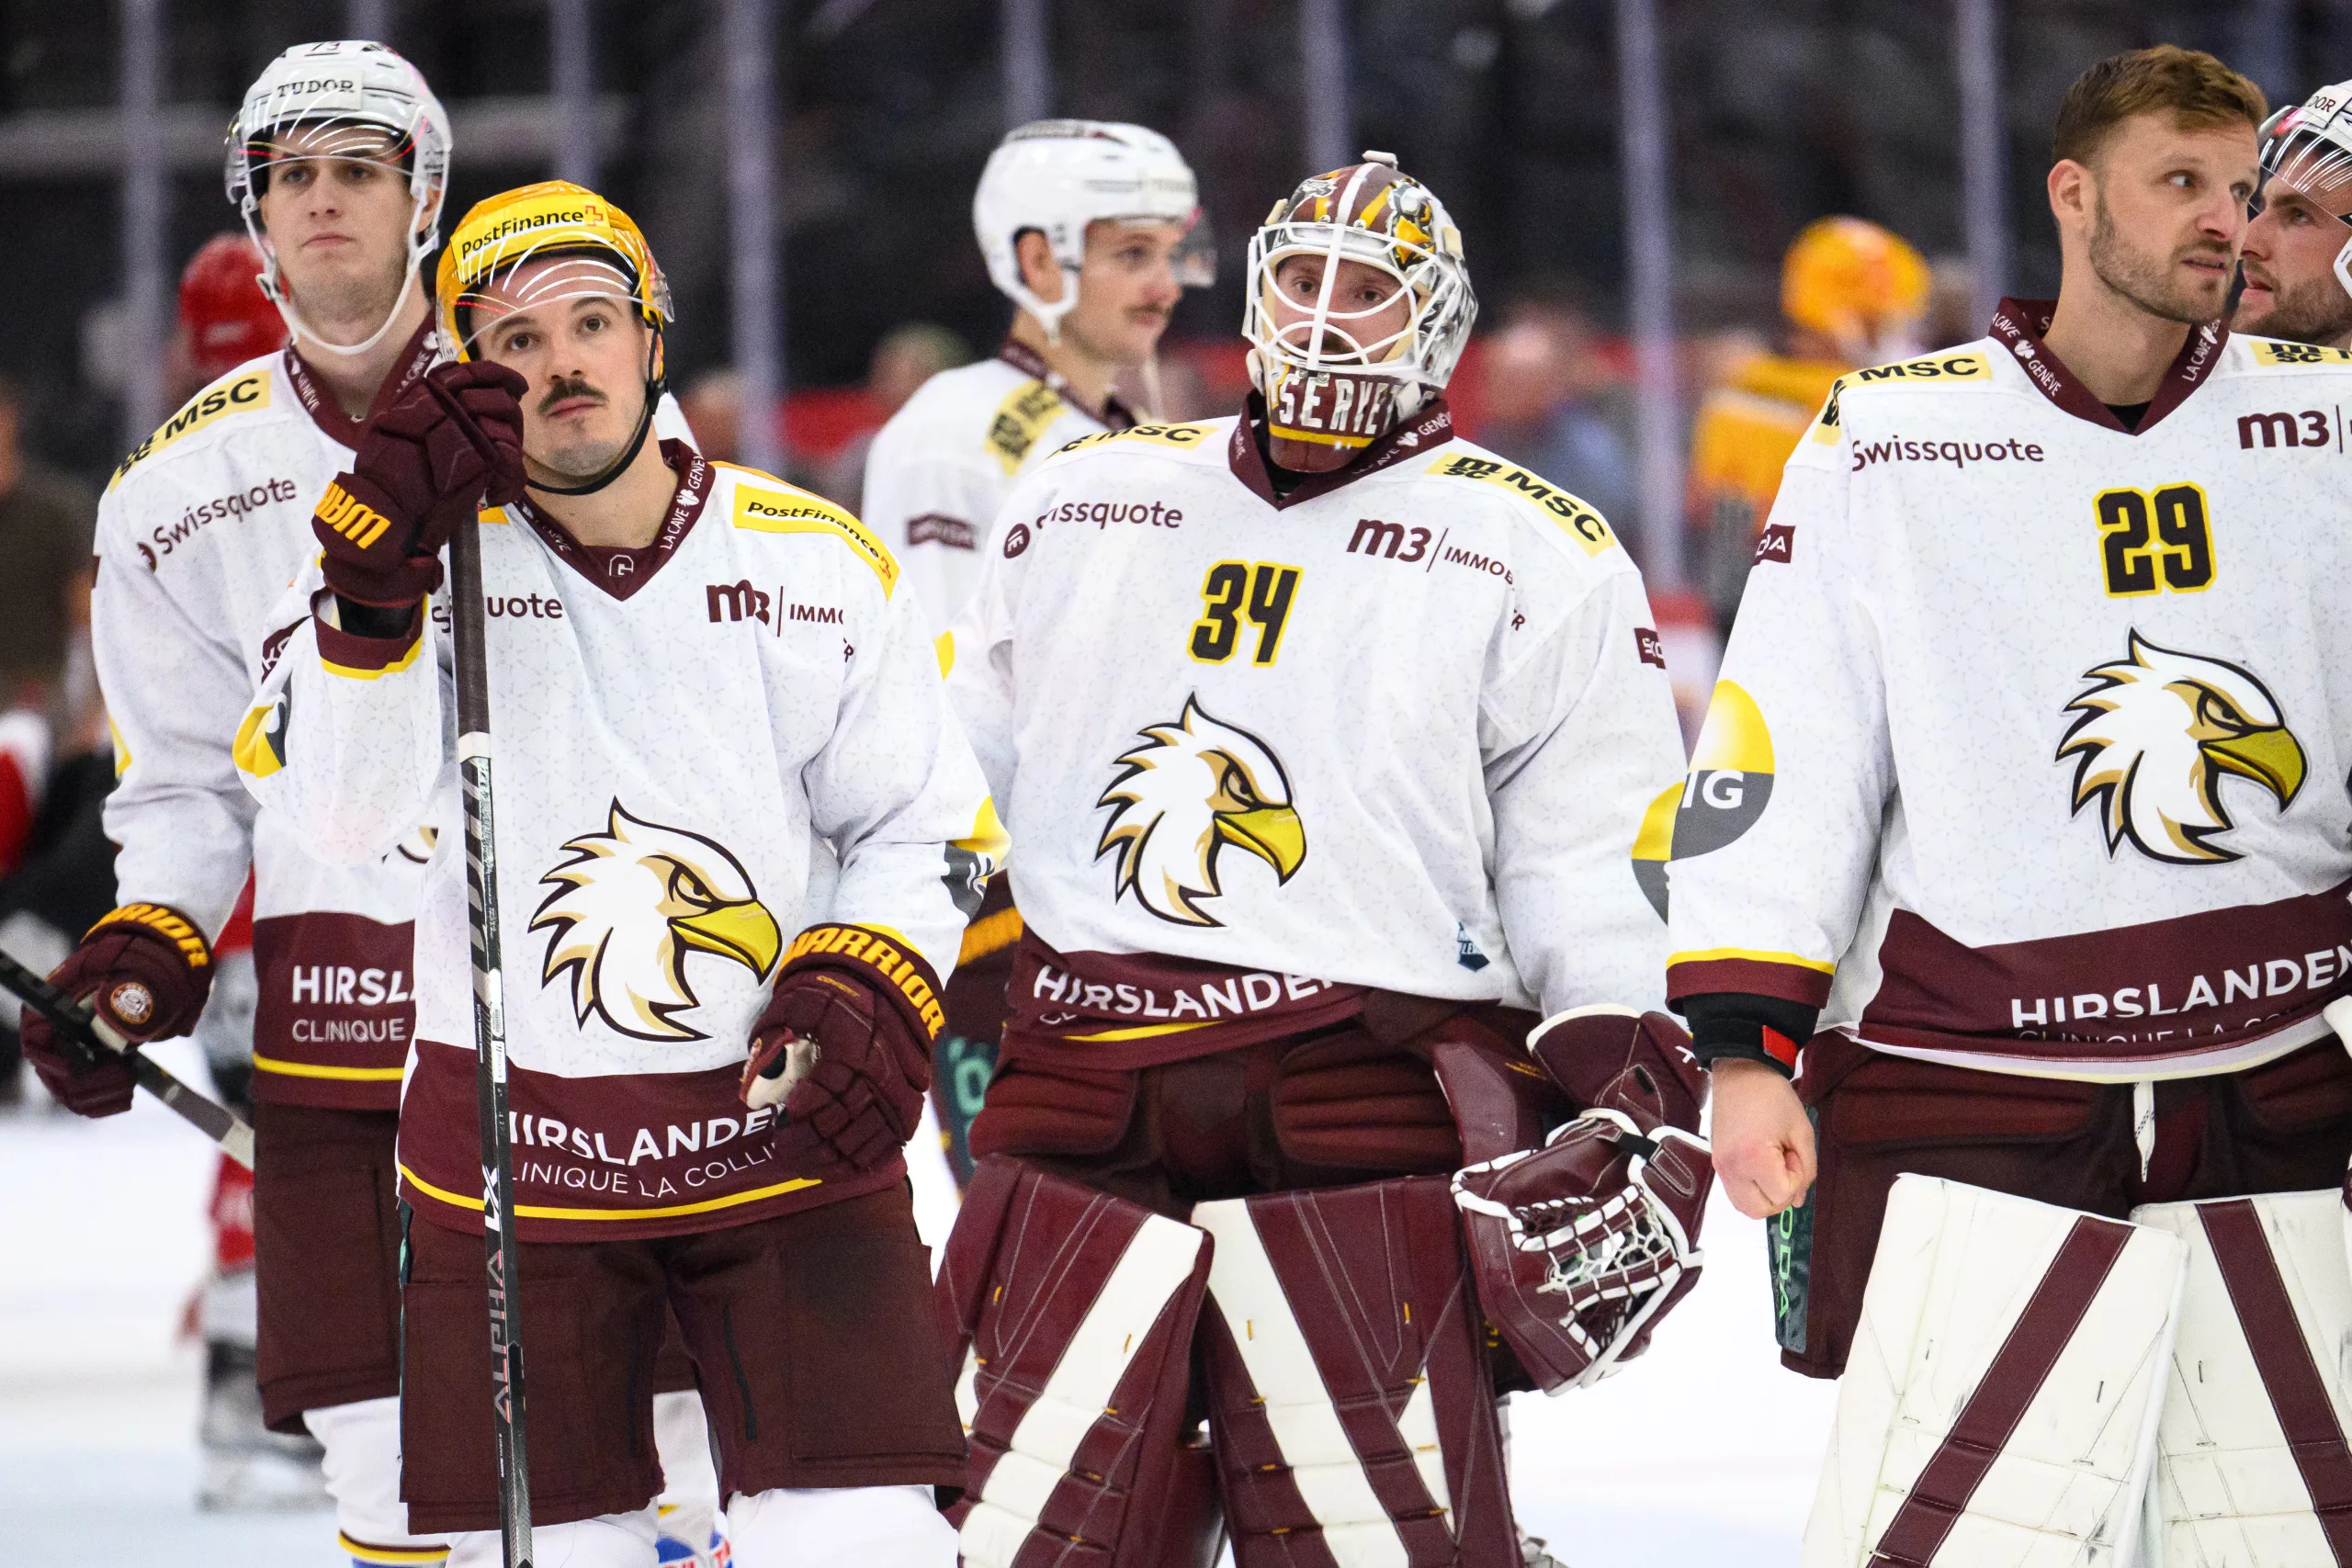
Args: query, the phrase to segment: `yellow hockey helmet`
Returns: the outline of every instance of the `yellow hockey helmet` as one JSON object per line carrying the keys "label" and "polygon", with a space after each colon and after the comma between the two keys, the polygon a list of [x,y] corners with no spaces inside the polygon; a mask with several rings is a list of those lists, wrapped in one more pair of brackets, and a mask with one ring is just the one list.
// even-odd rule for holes
{"label": "yellow hockey helmet", "polygon": [[554,257],[573,258],[578,265],[549,269],[534,281],[527,300],[503,298],[494,302],[499,313],[583,296],[616,298],[630,304],[657,335],[673,316],[670,288],[640,230],[629,216],[594,192],[568,181],[548,180],[509,190],[476,204],[458,224],[439,259],[436,291],[443,334],[458,358],[467,359],[482,327],[470,318],[490,300],[483,291],[491,283],[530,261]]}
{"label": "yellow hockey helmet", "polygon": [[1881,341],[1891,328],[1916,321],[1926,312],[1930,288],[1930,270],[1919,252],[1899,236],[1874,223],[1850,216],[1824,217],[1806,227],[1791,245],[1783,261],[1781,302],[1784,314],[1792,322],[1860,347]]}

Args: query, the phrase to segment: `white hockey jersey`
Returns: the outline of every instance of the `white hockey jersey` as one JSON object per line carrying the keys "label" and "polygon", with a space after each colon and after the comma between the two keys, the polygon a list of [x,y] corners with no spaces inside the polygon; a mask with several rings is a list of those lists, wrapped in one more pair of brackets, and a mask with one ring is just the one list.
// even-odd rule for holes
{"label": "white hockey jersey", "polygon": [[1441,403],[1388,434],[1345,473],[1314,478],[1278,501],[1247,421],[1144,425],[1066,447],[1018,487],[995,528],[976,596],[951,635],[949,686],[1019,849],[1008,871],[1030,933],[1015,961],[1008,1050],[1068,1050],[1107,1068],[1175,1059],[1343,1017],[1363,987],[1553,1010],[1596,1002],[1656,1005],[1665,956],[1664,928],[1627,863],[1645,809],[1683,767],[1670,691],[1638,572],[1598,513],[1540,479],[1457,437]]}
{"label": "white hockey jersey", "polygon": [[[979,773],[948,709],[930,637],[887,549],[849,513],[763,473],[704,461],[679,443],[662,446],[682,479],[664,528],[643,550],[583,547],[527,502],[485,514],[481,553],[486,610],[516,1204],[527,1237],[604,1237],[687,1233],[854,1196],[904,1179],[899,1162],[865,1175],[831,1160],[811,1133],[744,1110],[736,1094],[749,1036],[803,900],[813,829],[841,854],[834,919],[883,931],[944,976],[1003,840]],[[455,796],[454,713],[447,634],[432,620],[404,643],[344,635],[314,575],[297,592],[322,613],[300,622],[262,685],[239,756],[252,789],[324,860],[366,863],[430,807],[442,829],[417,919],[418,1022],[399,1134],[403,1192],[437,1224],[481,1224],[465,853]]]}
{"label": "white hockey jersey", "polygon": [[[105,807],[106,833],[119,845],[119,900],[170,904],[216,937],[230,917],[251,866],[255,881],[254,951],[259,990],[254,1027],[254,1095],[272,1100],[352,1109],[393,1110],[413,1013],[410,924],[430,836],[404,833],[368,865],[327,866],[307,856],[240,784],[230,748],[259,680],[259,650],[270,613],[317,550],[310,513],[334,474],[348,467],[360,432],[290,350],[249,361],[200,391],[119,465],[98,508],[93,638],[97,671],[116,735],[119,783]],[[422,328],[376,400],[380,410],[435,361],[438,337]]]}
{"label": "white hockey jersey", "polygon": [[[1107,427],[1068,396],[1060,378],[1026,345],[1009,340],[995,357],[933,375],[882,428],[868,449],[862,504],[865,522],[899,554],[907,581],[915,588],[935,630],[951,624],[963,608],[979,574],[979,547],[1018,479],[1069,442]],[[1111,427],[1125,428],[1135,421],[1114,400],[1107,412]]]}
{"label": "white hockey jersey", "polygon": [[2006,300],[1986,340],[1844,378],[1786,468],[1684,791],[1661,804],[1644,853],[1669,865],[1674,996],[1744,991],[1825,1008],[1820,1021],[1882,1050],[1979,1068],[2100,1079],[2182,1077],[2255,1064],[2326,1034],[2320,1010],[2352,968],[2352,813],[2346,797],[2352,691],[2352,476],[2344,422],[2352,412],[2352,354],[2196,330],[2133,434],[2081,387],[2041,343],[2051,307]]}

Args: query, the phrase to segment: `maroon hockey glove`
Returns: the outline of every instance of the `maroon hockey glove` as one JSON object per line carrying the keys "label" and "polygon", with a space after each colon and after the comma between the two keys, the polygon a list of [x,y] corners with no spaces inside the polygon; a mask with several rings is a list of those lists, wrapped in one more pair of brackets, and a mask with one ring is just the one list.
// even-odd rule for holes
{"label": "maroon hockey glove", "polygon": [[1656,1325],[1695,1284],[1703,1261],[1697,1244],[1713,1174],[1708,1145],[1674,1128],[1653,1125],[1645,1137],[1626,1111],[1602,1107],[1556,1130],[1544,1147],[1469,1166],[1453,1179],[1482,1314],[1545,1392],[1590,1384],[1645,1350]]}
{"label": "maroon hockey glove", "polygon": [[780,1104],[792,1122],[808,1126],[834,1154],[863,1171],[878,1168],[898,1154],[919,1122],[929,1083],[932,1048],[944,1021],[935,976],[926,961],[877,932],[854,926],[824,925],[802,932],[786,956],[767,1007],[755,1025],[740,1094],[752,1109]]}
{"label": "maroon hockey glove", "polygon": [[1707,1080],[1690,1049],[1690,1037],[1677,1021],[1663,1012],[1634,1013],[1629,1009],[1598,1006],[1564,1011],[1545,1020],[1530,1035],[1527,1048],[1582,1111],[1603,1107],[1627,1111],[1644,1134],[1662,1123],[1695,1134],[1707,1094]]}
{"label": "maroon hockey glove", "polygon": [[[96,1017],[130,1041],[141,1043],[186,1033],[194,1027],[207,998],[214,968],[208,942],[192,921],[164,905],[130,904],[112,911],[94,926],[78,947],[49,977],[69,999],[91,1002]],[[132,1071],[128,1058],[111,1053],[93,1066],[76,1043],[61,1038],[47,1021],[28,1008],[20,1022],[23,1051],[51,1094],[70,1110],[89,1118],[117,1114],[130,1108],[133,1093]]]}
{"label": "maroon hockey glove", "polygon": [[324,580],[339,597],[362,604],[390,607],[411,606],[440,584],[438,553],[457,525],[484,504],[504,504],[523,493],[520,395],[526,386],[515,373],[496,365],[470,362],[437,367],[366,428],[351,469],[336,476],[315,509],[311,526],[324,551]]}

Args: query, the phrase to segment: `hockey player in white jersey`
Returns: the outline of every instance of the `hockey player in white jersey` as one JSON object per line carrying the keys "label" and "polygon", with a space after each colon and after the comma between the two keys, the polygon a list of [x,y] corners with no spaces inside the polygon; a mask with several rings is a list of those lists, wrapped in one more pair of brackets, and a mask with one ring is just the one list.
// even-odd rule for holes
{"label": "hockey player in white jersey", "polygon": [[1770,1216],[1783,1360],[1811,1376],[1842,1376],[1837,1423],[1804,1545],[1807,1568],[2002,1562],[2322,1564],[2352,1561],[2352,1391],[2339,1350],[2352,1317],[2337,1194],[2352,1144],[2352,1066],[2321,1014],[2352,969],[2345,736],[2352,730],[2352,513],[2338,414],[2352,404],[2352,353],[2231,334],[2221,320],[2256,180],[2260,91],[2212,57],[2165,46],[2111,57],[2075,81],[2060,109],[2048,187],[2064,257],[2057,301],[2004,301],[1981,341],[1843,378],[1789,464],[1688,776],[1648,850],[1669,863],[1672,996],[1713,1074],[1717,1168],[1744,1213]]}
{"label": "hockey player in white jersey", "polygon": [[932,377],[876,435],[865,465],[865,519],[900,557],[908,583],[938,628],[955,621],[979,575],[979,547],[1015,482],[1043,459],[1075,437],[1136,423],[1112,389],[1117,376],[1148,365],[1183,288],[1214,282],[1214,257],[1200,222],[1194,175],[1168,138],[1138,125],[1066,119],[1032,122],[1010,132],[989,159],[973,199],[974,229],[993,285],[1016,307],[1012,327],[996,356]]}
{"label": "hockey player in white jersey", "polygon": [[[962,1448],[900,1155],[922,1106],[942,976],[1003,840],[979,773],[948,708],[928,630],[890,552],[852,515],[776,479],[646,438],[670,311],[667,288],[636,225],[592,191],[550,181],[482,202],[455,229],[439,270],[443,330],[476,378],[454,413],[421,394],[385,417],[448,461],[435,494],[404,493],[397,455],[363,448],[315,513],[324,566],[291,596],[296,614],[251,716],[247,781],[326,860],[366,863],[424,812],[454,813],[447,640],[420,605],[440,543],[485,491],[503,505],[481,516],[490,700],[510,770],[502,793],[497,857],[506,908],[532,912],[513,934],[505,988],[537,1551],[580,1568],[655,1562],[649,1374],[667,1303],[702,1374],[738,1562],[946,1563],[954,1549],[931,1492],[960,1479]],[[405,1490],[412,1522],[458,1532],[452,1562],[495,1562],[500,1546],[488,1367],[481,1356],[482,1203],[474,1102],[465,858],[446,831],[428,868],[417,928],[418,1020],[400,1121],[400,1183],[411,1210],[403,1292]],[[794,936],[813,829],[839,853],[833,920]],[[471,423],[499,459],[462,461]],[[521,392],[498,412],[492,377]]]}
{"label": "hockey player in white jersey", "polygon": [[[390,1178],[393,1121],[413,996],[410,925],[424,841],[413,838],[368,867],[323,868],[300,853],[239,785],[230,749],[255,679],[243,649],[311,553],[307,513],[377,412],[431,365],[435,352],[420,267],[433,243],[451,145],[446,115],[415,69],[379,44],[302,45],[274,61],[250,88],[228,138],[227,186],[266,259],[262,283],[285,315],[292,345],[240,366],[201,390],[119,467],[100,508],[93,633],[98,672],[116,728],[119,783],[106,807],[122,906],[94,927],[57,977],[139,1040],[187,1032],[210,991],[211,952],[253,864],[257,882],[254,947],[260,985],[254,1055],[259,1375],[265,1417],[273,1427],[319,1436],[345,1551],[361,1562],[435,1561],[438,1541],[408,1533],[397,1497],[397,1224]],[[128,1107],[130,1079],[121,1065],[69,1076],[45,1027],[28,1028],[27,1050],[74,1110],[106,1115]]]}
{"label": "hockey player in white jersey", "polygon": [[[1191,170],[1166,137],[1136,125],[1064,119],[1034,122],[1012,130],[990,156],[973,199],[974,230],[993,283],[1016,308],[1011,331],[994,357],[932,377],[876,435],[866,460],[863,517],[899,555],[910,586],[940,628],[959,615],[980,572],[979,547],[1014,483],[1048,456],[1079,436],[1136,423],[1112,389],[1116,376],[1148,365],[1183,288],[1213,283],[1214,264]],[[996,1057],[1011,953],[1021,922],[1001,877],[974,919],[948,998],[950,1025],[940,1044],[933,1095],[951,1166],[960,1185],[971,1173],[967,1134]]]}
{"label": "hockey player in white jersey", "polygon": [[1020,848],[1008,871],[1023,914],[1002,1064],[972,1134],[983,1159],[951,1239],[939,1290],[966,1356],[958,1395],[972,1450],[960,1529],[966,1563],[1004,1566],[1082,1537],[1112,1565],[1209,1561],[1219,1497],[1238,1563],[1521,1564],[1504,1483],[1496,1391],[1589,1380],[1636,1347],[1697,1260],[1690,1247],[1707,1182],[1693,1068],[1669,1020],[1628,1010],[1657,1000],[1665,928],[1627,854],[1681,761],[1671,694],[1638,573],[1602,517],[1560,488],[1455,436],[1442,393],[1476,314],[1459,233],[1433,194],[1375,152],[1278,201],[1252,245],[1247,314],[1256,389],[1238,418],[1102,433],[1049,457],[1017,486],[989,540],[980,584],[945,647],[950,689]]}
{"label": "hockey player in white jersey", "polygon": [[[231,748],[253,691],[269,613],[316,551],[309,513],[370,425],[440,355],[424,267],[434,245],[452,143],[445,113],[415,68],[382,45],[353,40],[297,46],[276,59],[249,89],[227,141],[227,190],[265,259],[260,282],[283,314],[292,345],[238,366],[206,387],[120,466],[101,505],[93,635],[123,774],[106,808],[124,908],[96,927],[61,976],[115,1012],[126,1035],[156,1039],[186,1029],[209,992],[210,952],[252,864],[256,885],[253,946],[261,998],[254,1025],[258,1356],[264,1416],[274,1428],[321,1437],[344,1549],[360,1562],[432,1561],[438,1540],[408,1533],[398,1495],[398,1225],[393,1186],[394,1117],[413,1011],[413,916],[432,835],[421,829],[365,868],[320,864],[238,783]],[[128,1106],[130,1084],[120,1067],[69,1076],[41,1030],[29,1043],[68,1105],[102,1115]],[[674,1465],[690,1472],[701,1443],[690,1369],[675,1352],[663,1364],[664,1411],[694,1441],[664,1440]],[[702,1547],[715,1503],[685,1495],[680,1532]],[[149,1015],[135,1021],[110,1002],[127,981],[144,988]]]}
{"label": "hockey player in white jersey", "polygon": [[2231,318],[2233,331],[2338,348],[2352,347],[2352,81],[2324,87],[2302,104],[2281,109],[2265,125],[2261,147],[2263,176],[2255,212],[2245,230],[2241,256],[2242,290]]}

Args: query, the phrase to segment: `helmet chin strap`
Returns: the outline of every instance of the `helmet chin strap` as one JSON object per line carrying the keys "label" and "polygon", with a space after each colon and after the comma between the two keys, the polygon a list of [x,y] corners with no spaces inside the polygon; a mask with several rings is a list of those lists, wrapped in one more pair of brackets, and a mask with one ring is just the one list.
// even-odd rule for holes
{"label": "helmet chin strap", "polygon": [[560,486],[526,479],[527,488],[548,495],[574,497],[596,493],[611,485],[635,462],[650,433],[655,410],[667,378],[654,375],[651,368],[661,355],[660,330],[657,326],[650,350],[643,406],[636,430],[625,452],[596,477],[577,486]]}
{"label": "helmet chin strap", "polygon": [[420,226],[413,229],[408,249],[408,264],[401,288],[385,319],[372,333],[357,344],[340,344],[326,341],[307,325],[296,308],[286,287],[274,244],[268,243],[256,220],[257,203],[249,196],[241,214],[249,237],[266,258],[265,269],[255,281],[277,310],[293,340],[336,355],[351,357],[366,355],[379,345],[401,317],[413,290],[418,287],[424,257],[431,253],[435,240],[433,225],[439,211],[440,192],[413,199],[413,216]]}

